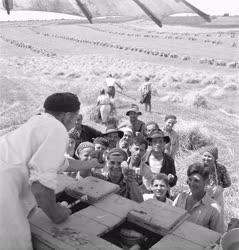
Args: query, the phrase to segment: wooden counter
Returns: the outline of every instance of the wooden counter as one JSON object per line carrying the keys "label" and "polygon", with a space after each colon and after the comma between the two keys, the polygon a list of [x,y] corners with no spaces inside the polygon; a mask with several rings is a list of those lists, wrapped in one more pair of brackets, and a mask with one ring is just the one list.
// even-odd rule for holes
{"label": "wooden counter", "polygon": [[87,194],[89,198],[89,206],[71,215],[67,221],[59,225],[52,223],[48,217],[39,209],[30,220],[34,249],[39,250],[57,249],[83,250],[87,249],[91,250],[108,249],[110,250],[123,249],[101,238],[100,237],[127,220],[139,226],[162,236],[162,239],[150,248],[152,250],[202,250],[206,247],[215,242],[220,238],[220,234],[187,221],[187,212],[182,209],[173,207],[167,204],[158,201],[150,200],[144,202],[140,204],[122,197],[114,193],[118,190],[118,186],[108,182],[91,177],[85,178],[83,182],[77,182],[73,179],[62,175],[58,177],[58,184],[57,193],[63,191],[66,187],[73,186],[75,190],[79,190],[80,195]]}

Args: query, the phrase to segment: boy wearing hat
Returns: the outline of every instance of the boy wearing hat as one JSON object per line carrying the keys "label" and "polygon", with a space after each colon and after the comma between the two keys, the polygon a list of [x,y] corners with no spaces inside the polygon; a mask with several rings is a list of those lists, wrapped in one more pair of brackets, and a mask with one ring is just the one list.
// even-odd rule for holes
{"label": "boy wearing hat", "polygon": [[126,112],[126,116],[129,116],[129,125],[132,129],[134,137],[135,136],[139,136],[137,135],[145,136],[145,123],[142,121],[138,119],[138,116],[143,114],[139,111],[139,107],[135,104],[132,104],[130,109]]}
{"label": "boy wearing hat", "polygon": [[[143,158],[144,162],[148,165],[150,170],[152,174],[151,176],[154,176],[160,173],[164,173],[168,176],[169,182],[170,187],[176,185],[177,179],[174,161],[171,157],[164,152],[165,145],[170,142],[170,138],[164,134],[162,130],[158,130],[151,134],[152,135],[148,137],[149,144],[153,147],[149,150],[147,152]],[[152,179],[148,179],[146,178],[145,180],[146,186],[150,186],[151,182]]]}
{"label": "boy wearing hat", "polygon": [[100,174],[94,175],[94,176],[105,180],[111,182],[120,186],[120,190],[116,193],[126,198],[133,200],[137,202],[141,202],[143,201],[143,197],[139,186],[136,180],[135,172],[131,167],[130,169],[126,161],[127,159],[127,155],[122,149],[116,148],[112,148],[108,153],[106,161],[106,168],[108,169],[108,173],[105,173],[105,175],[98,175]]}
{"label": "boy wearing hat", "polygon": [[104,134],[103,133],[103,137],[107,139],[109,143],[109,149],[115,148],[118,144],[121,138],[123,137],[124,133],[123,131],[118,130],[118,128],[113,124],[109,124],[106,128],[106,130]]}
{"label": "boy wearing hat", "polygon": [[166,115],[164,120],[165,124],[163,130],[164,133],[170,137],[170,141],[169,143],[165,145],[165,153],[166,153],[172,157],[174,160],[177,152],[178,152],[179,148],[179,137],[176,131],[172,129],[177,122],[177,119],[175,115]]}

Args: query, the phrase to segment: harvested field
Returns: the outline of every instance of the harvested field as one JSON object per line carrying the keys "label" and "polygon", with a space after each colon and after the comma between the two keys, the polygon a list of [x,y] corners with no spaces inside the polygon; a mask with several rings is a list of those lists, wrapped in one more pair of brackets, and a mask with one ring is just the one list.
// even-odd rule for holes
{"label": "harvested field", "polygon": [[[161,29],[148,20],[132,20],[127,22],[86,24],[78,20],[67,21],[59,20],[52,21],[4,22],[0,23],[0,45],[1,49],[0,66],[1,70],[0,87],[0,136],[12,130],[21,124],[40,109],[46,96],[56,91],[71,91],[78,95],[82,103],[82,112],[84,116],[84,122],[103,129],[91,120],[91,115],[93,111],[97,97],[101,88],[105,87],[105,78],[108,73],[112,73],[121,83],[125,89],[124,94],[117,93],[116,104],[117,108],[117,115],[121,121],[125,119],[125,111],[131,103],[139,103],[139,89],[143,82],[145,76],[150,76],[153,88],[152,113],[143,113],[142,120],[146,121],[155,120],[162,126],[164,115],[168,113],[174,113],[178,118],[177,130],[179,131],[181,140],[180,152],[176,160],[179,179],[177,187],[172,191],[176,192],[181,189],[186,189],[186,169],[189,164],[200,159],[200,153],[205,145],[216,144],[219,148],[219,161],[227,166],[232,179],[232,186],[225,190],[225,208],[227,220],[231,217],[239,217],[239,173],[238,169],[239,155],[239,92],[239,55],[238,51],[239,27],[236,27],[237,20],[224,27],[221,18],[212,27],[201,24],[201,27],[166,25]],[[193,147],[190,139],[193,135],[197,146]]]}

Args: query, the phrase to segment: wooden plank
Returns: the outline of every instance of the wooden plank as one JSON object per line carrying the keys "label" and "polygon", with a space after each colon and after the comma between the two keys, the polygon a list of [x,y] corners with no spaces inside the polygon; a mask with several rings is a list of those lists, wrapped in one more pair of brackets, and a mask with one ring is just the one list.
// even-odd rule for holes
{"label": "wooden plank", "polygon": [[129,212],[130,211],[138,207],[139,205],[139,204],[131,200],[125,198],[116,194],[112,194],[99,201],[92,206],[94,206],[108,212],[121,218],[121,219],[125,219],[127,215]]}
{"label": "wooden plank", "polygon": [[111,229],[120,224],[123,220],[121,217],[114,215],[106,211],[99,208],[92,206],[90,206],[74,214],[76,215],[80,214],[96,221],[110,228]]}
{"label": "wooden plank", "polygon": [[119,187],[118,185],[109,182],[90,176],[89,176],[77,182],[72,185],[68,186],[66,190],[67,194],[68,194],[76,198],[80,197],[83,195],[87,195],[88,197],[88,202],[92,204],[111,193],[118,191]]}
{"label": "wooden plank", "polygon": [[80,232],[75,232],[67,228],[66,230],[55,229],[49,233],[37,227],[38,226],[31,225],[32,237],[33,244],[34,250],[72,250],[104,250],[102,249],[111,250],[121,250],[118,247],[104,240],[93,235],[88,234]]}
{"label": "wooden plank", "polygon": [[160,241],[151,247],[150,250],[203,250],[204,248],[196,244],[186,240],[174,235],[168,235],[164,237],[160,240]]}
{"label": "wooden plank", "polygon": [[80,232],[89,233],[95,235],[100,235],[107,231],[108,231],[108,227],[98,222],[79,214],[77,215],[74,214],[70,216],[68,220],[67,219],[64,223],[58,224],[54,224],[45,214],[40,208],[37,213],[33,215],[30,219],[30,223],[38,227],[43,230],[48,232],[51,233],[51,229],[60,229],[65,230],[63,229],[67,228],[74,231],[75,232]]}
{"label": "wooden plank", "polygon": [[65,243],[64,241],[60,240],[48,233],[34,225],[31,224],[32,239],[33,247],[34,250],[49,250],[56,249],[63,250],[67,249],[71,250],[75,250],[76,249],[72,246]]}
{"label": "wooden plank", "polygon": [[129,213],[127,217],[129,221],[133,222],[147,229],[155,232],[160,234],[161,235],[165,235],[184,218],[187,214],[186,210],[180,209],[177,208],[165,203],[159,202],[161,201],[156,201],[156,205],[151,201],[150,200],[140,204],[137,209],[135,209],[130,212]]}
{"label": "wooden plank", "polygon": [[78,182],[73,178],[69,176],[67,176],[63,174],[58,174],[57,177],[57,187],[55,191],[56,195],[57,194],[61,192],[65,190],[64,189],[68,186],[73,185]]}
{"label": "wooden plank", "polygon": [[214,231],[208,229],[204,227],[193,223],[188,221],[186,221],[180,225],[176,230],[171,233],[179,237],[195,243],[203,247],[207,247],[212,244],[216,242],[221,236],[221,234]]}

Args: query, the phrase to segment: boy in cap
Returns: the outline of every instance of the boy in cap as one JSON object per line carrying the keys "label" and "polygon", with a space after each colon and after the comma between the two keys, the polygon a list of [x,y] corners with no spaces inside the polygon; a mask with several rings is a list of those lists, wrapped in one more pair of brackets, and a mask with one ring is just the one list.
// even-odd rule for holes
{"label": "boy in cap", "polygon": [[165,153],[166,153],[172,157],[174,160],[177,152],[178,152],[179,148],[179,137],[176,131],[172,129],[177,122],[177,119],[175,115],[166,115],[164,120],[165,124],[163,129],[164,133],[170,137],[170,141],[169,143],[165,145]]}
{"label": "boy in cap", "polygon": [[111,182],[120,186],[120,190],[116,193],[126,198],[133,200],[137,202],[141,202],[143,201],[143,197],[139,186],[136,180],[135,172],[131,167],[130,169],[126,161],[127,159],[127,155],[122,149],[116,148],[112,148],[108,153],[106,161],[106,166],[109,172],[104,174],[106,175],[96,175],[94,176],[105,180]]}

